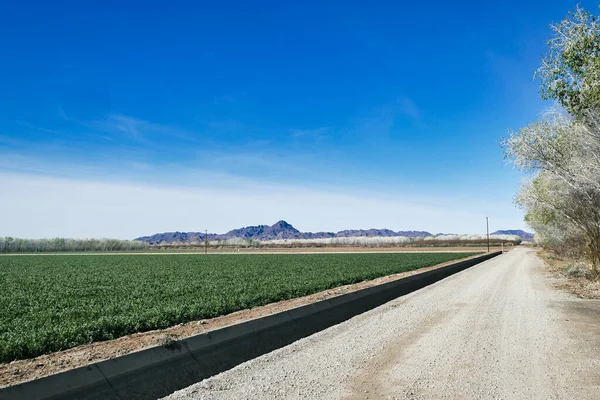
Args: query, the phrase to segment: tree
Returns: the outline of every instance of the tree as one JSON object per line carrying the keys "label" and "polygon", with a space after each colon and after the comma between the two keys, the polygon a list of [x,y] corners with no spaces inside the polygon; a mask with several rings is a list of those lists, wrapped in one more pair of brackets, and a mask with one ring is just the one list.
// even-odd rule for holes
{"label": "tree", "polygon": [[533,174],[533,178],[523,185],[516,199],[517,204],[526,211],[526,220],[542,238],[543,242],[559,252],[566,252],[565,246],[572,246],[569,252],[586,258],[590,263],[592,276],[597,277],[600,263],[600,114],[595,111],[586,111],[582,114],[585,118],[577,119],[557,110],[550,111],[539,121],[511,134],[503,143],[505,154],[516,166]]}
{"label": "tree", "polygon": [[571,115],[579,115],[586,110],[600,108],[600,24],[597,18],[578,6],[574,12],[570,12],[565,19],[558,24],[551,25],[555,35],[548,41],[549,52],[542,61],[541,65],[534,75],[542,80],[540,91],[543,99],[556,99]]}
{"label": "tree", "polygon": [[144,250],[149,247],[148,243],[133,240],[101,239],[68,239],[64,238],[44,239],[27,239],[7,237],[3,238],[0,237],[0,252],[57,252],[68,251],[72,252],[87,251],[110,251],[133,250]]}

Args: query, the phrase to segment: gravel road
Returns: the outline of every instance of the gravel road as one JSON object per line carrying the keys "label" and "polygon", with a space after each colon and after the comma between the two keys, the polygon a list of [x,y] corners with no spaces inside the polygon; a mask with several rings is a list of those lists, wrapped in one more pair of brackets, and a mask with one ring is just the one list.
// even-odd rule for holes
{"label": "gravel road", "polygon": [[359,316],[175,393],[168,400],[191,399],[596,399],[600,398],[600,301],[581,300],[553,288],[551,279],[542,272],[542,262],[532,250],[519,248]]}

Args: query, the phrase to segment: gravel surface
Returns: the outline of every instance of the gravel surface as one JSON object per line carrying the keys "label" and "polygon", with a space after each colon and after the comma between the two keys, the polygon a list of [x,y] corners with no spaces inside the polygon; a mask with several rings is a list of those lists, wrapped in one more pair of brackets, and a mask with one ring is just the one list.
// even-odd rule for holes
{"label": "gravel surface", "polygon": [[581,300],[552,287],[552,279],[544,274],[543,263],[532,250],[519,248],[340,324],[170,395],[169,400],[184,399],[599,399],[600,388],[600,302],[596,300]]}

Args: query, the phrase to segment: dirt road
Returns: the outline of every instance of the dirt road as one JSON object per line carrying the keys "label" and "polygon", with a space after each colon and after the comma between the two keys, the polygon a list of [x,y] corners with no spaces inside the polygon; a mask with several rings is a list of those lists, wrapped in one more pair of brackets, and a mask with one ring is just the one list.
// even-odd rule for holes
{"label": "dirt road", "polygon": [[600,391],[600,301],[581,300],[552,288],[552,280],[543,273],[542,262],[531,249],[517,249],[314,335],[173,394],[169,399],[475,399],[598,399]]}

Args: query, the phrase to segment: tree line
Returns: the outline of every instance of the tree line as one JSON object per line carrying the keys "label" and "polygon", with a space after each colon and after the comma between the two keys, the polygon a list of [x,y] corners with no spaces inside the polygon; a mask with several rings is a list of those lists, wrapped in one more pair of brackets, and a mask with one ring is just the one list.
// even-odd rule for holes
{"label": "tree line", "polygon": [[148,249],[148,244],[140,241],[111,239],[77,239],[61,238],[39,239],[29,239],[6,237],[0,237],[0,253],[59,252],[117,251],[132,251]]}
{"label": "tree line", "polygon": [[599,279],[600,251],[600,24],[597,17],[578,6],[559,23],[552,25],[553,34],[548,43],[548,51],[534,75],[540,82],[540,94],[544,100],[555,100],[555,106],[544,114],[539,120],[509,135],[502,143],[506,158],[529,175],[516,197],[516,202],[526,213],[525,220],[536,232],[536,240],[560,255],[584,259],[589,263],[589,277]]}

